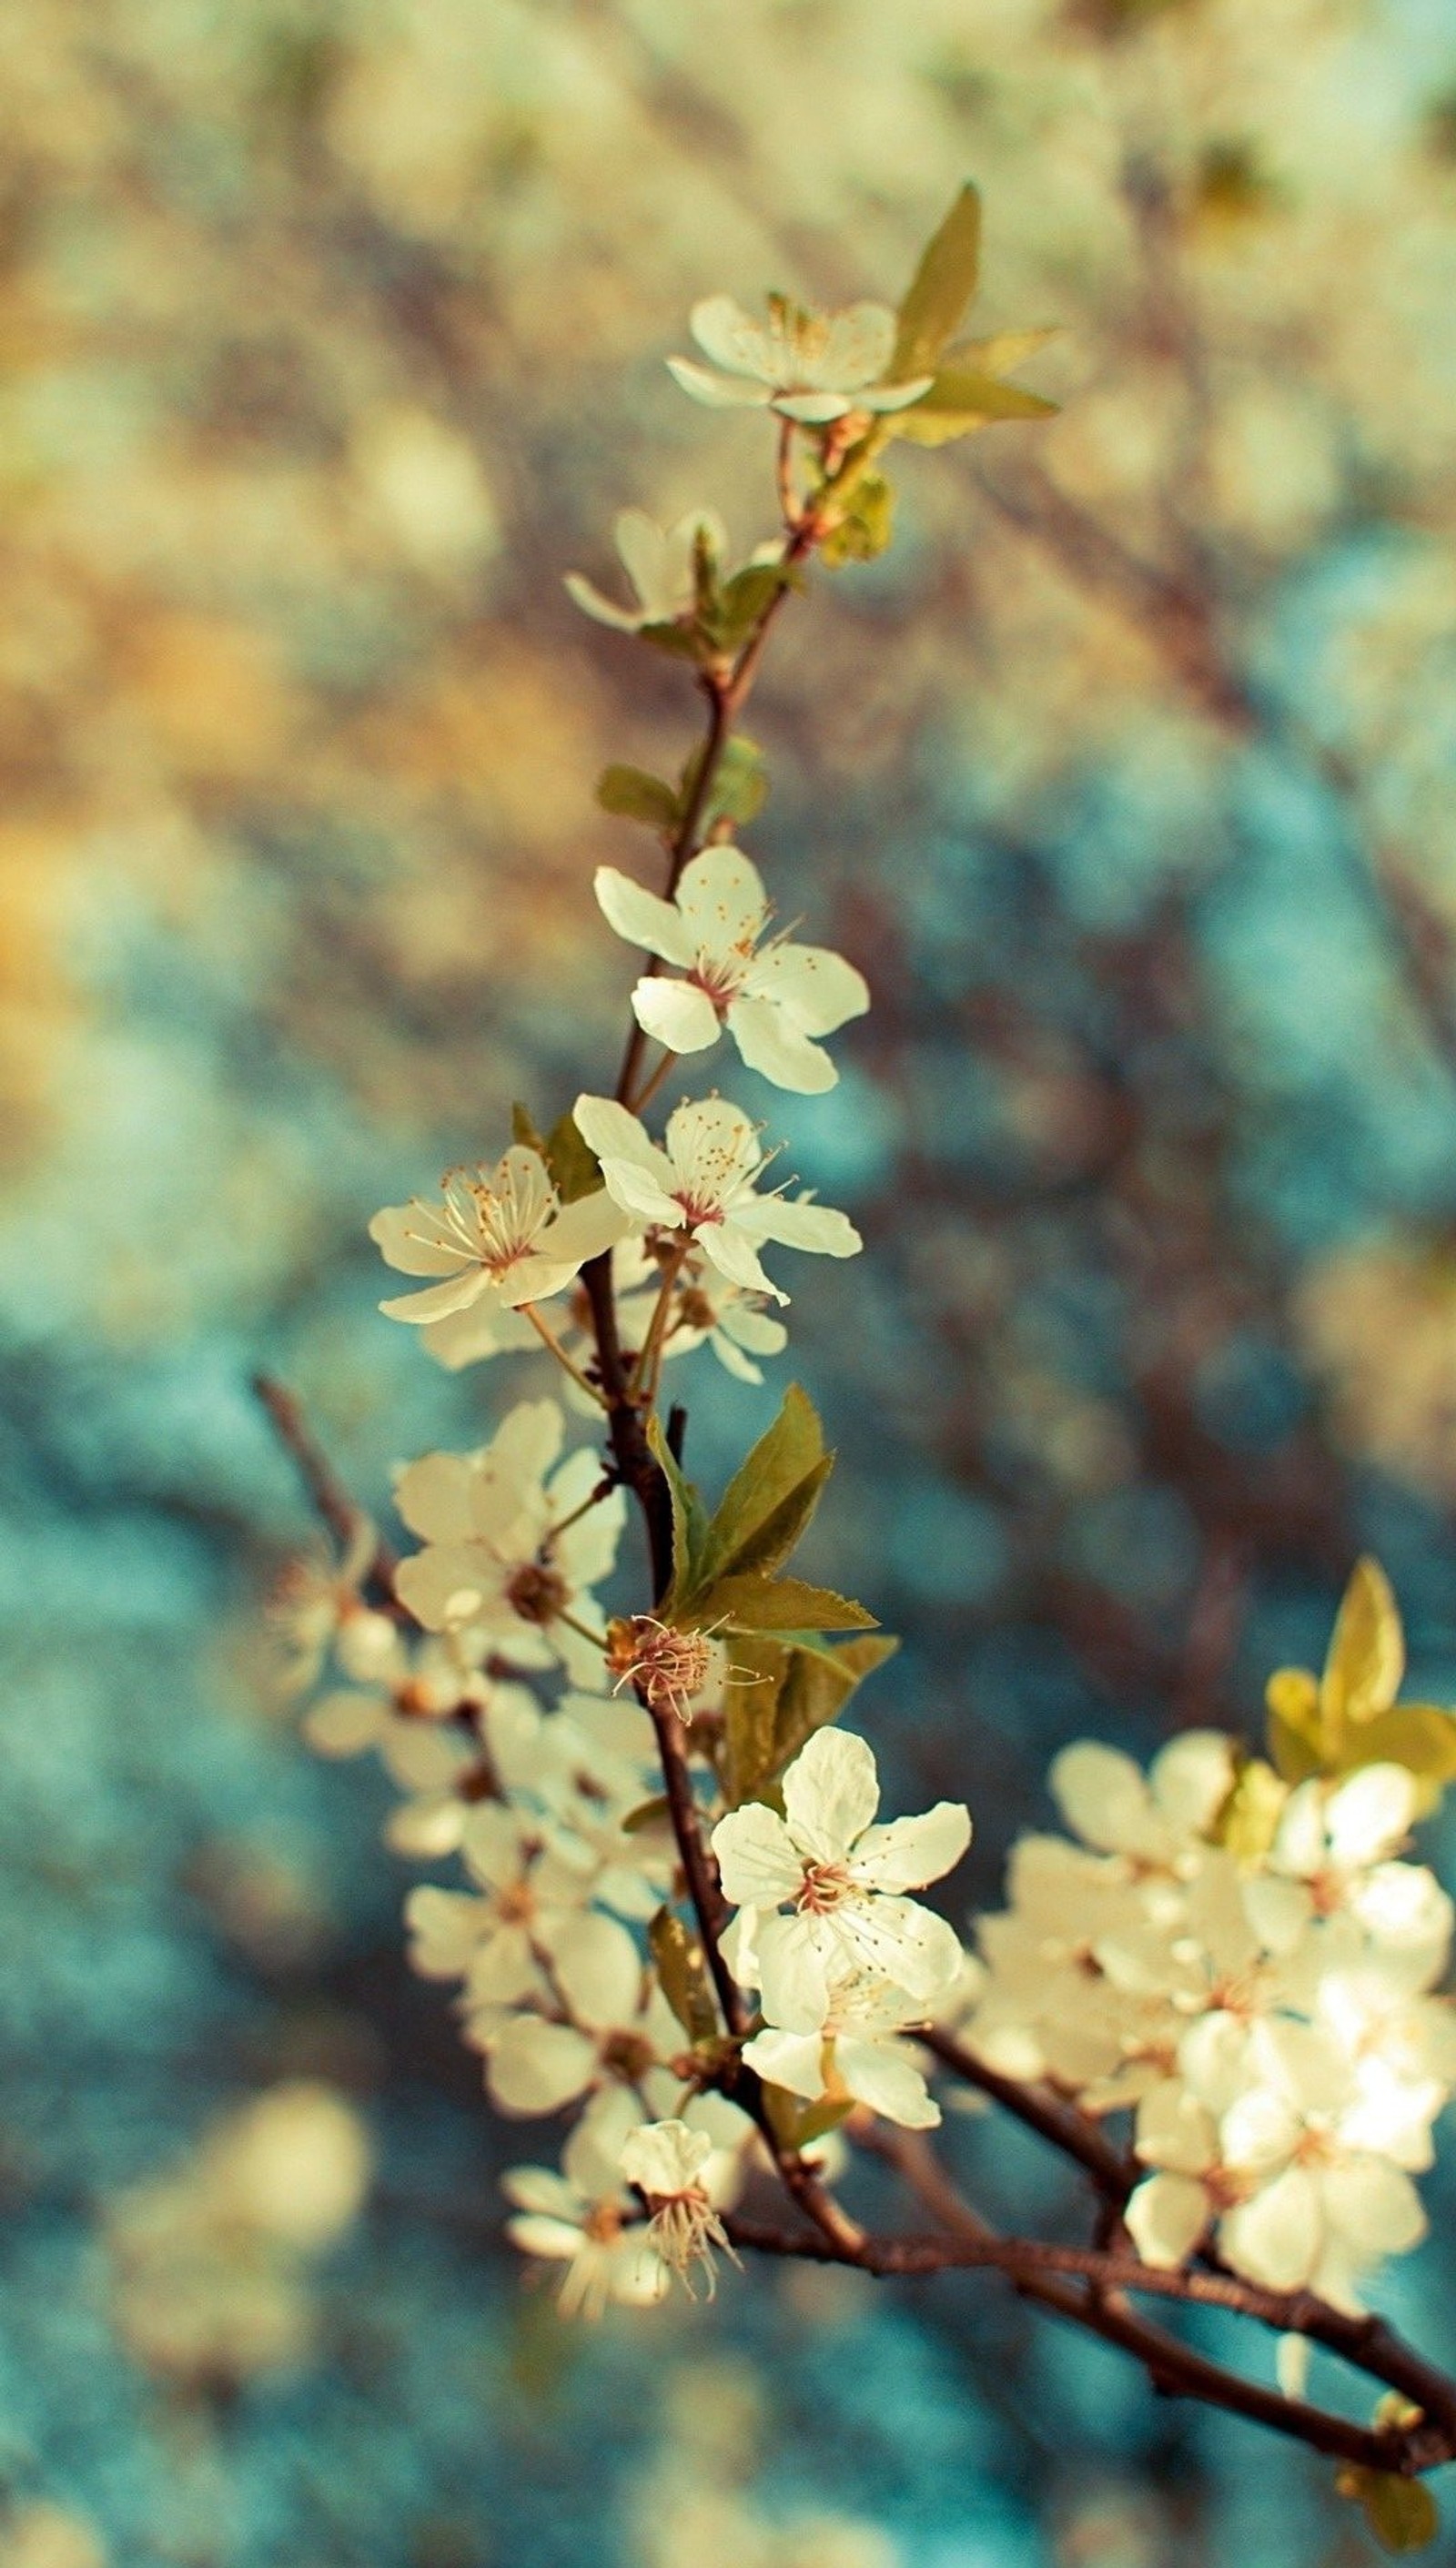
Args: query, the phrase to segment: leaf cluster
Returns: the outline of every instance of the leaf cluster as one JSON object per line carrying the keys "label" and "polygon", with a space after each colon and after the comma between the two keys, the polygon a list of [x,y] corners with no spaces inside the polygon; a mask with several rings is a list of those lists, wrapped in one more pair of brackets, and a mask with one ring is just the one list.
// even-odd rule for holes
{"label": "leaf cluster", "polygon": [[[676,786],[632,765],[608,765],[598,780],[595,798],[602,810],[647,826],[668,841],[674,840],[695,799],[705,752],[701,746],[687,759]],[[734,827],[748,824],[761,809],[769,789],[762,750],[746,734],[735,732],[720,752],[704,808],[699,815],[699,833],[705,837],[724,824]]]}
{"label": "leaf cluster", "polygon": [[[653,1451],[668,1479],[673,1515],[673,1578],[657,1612],[680,1628],[721,1631],[730,1638],[730,1667],[718,1757],[722,1786],[730,1805],[764,1795],[813,1731],[836,1719],[861,1681],[897,1646],[861,1604],[786,1572],[786,1565],[812,1520],[833,1465],[814,1406],[797,1385],[789,1387],[777,1417],[740,1465],[712,1514],[671,1453],[655,1419],[648,1430]],[[855,1639],[831,1643],[826,1633],[853,1632]]]}
{"label": "leaf cluster", "polygon": [[1456,1712],[1431,1705],[1396,1702],[1405,1669],[1405,1645],[1400,1615],[1388,1579],[1377,1561],[1367,1556],[1357,1562],[1341,1603],[1322,1674],[1294,1666],[1277,1671],[1267,1686],[1269,1752],[1283,1779],[1294,1784],[1315,1774],[1344,1775],[1370,1764],[1388,1762],[1403,1766],[1418,1779],[1420,1811],[1435,1809],[1447,1784],[1456,1776]]}

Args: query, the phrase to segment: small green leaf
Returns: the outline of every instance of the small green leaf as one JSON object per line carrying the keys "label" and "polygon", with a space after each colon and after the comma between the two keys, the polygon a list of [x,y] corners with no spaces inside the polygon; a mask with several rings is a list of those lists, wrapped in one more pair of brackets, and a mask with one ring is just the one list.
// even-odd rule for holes
{"label": "small green leaf", "polygon": [[858,482],[852,503],[841,522],[835,526],[820,546],[820,559],[829,567],[872,560],[884,552],[892,541],[894,496],[890,482],[878,473],[865,473]]}
{"label": "small green leaf", "polygon": [[1270,1754],[1279,1772],[1287,1782],[1297,1783],[1323,1770],[1325,1760],[1322,1711],[1318,1683],[1310,1670],[1288,1668],[1274,1672],[1265,1689],[1269,1718],[1267,1737]]}
{"label": "small green leaf", "polygon": [[648,1941],[667,2003],[694,2045],[713,2041],[719,2033],[719,2018],[702,1944],[675,1913],[665,1906],[656,1913],[648,1927]]}
{"label": "small green leaf", "polygon": [[1341,1746],[1344,1723],[1366,1723],[1393,1706],[1404,1671],[1405,1658],[1402,1626],[1395,1599],[1384,1571],[1374,1559],[1365,1555],[1356,1563],[1339,1609],[1322,1679],[1326,1746],[1337,1751]]}
{"label": "small green leaf", "polygon": [[725,651],[734,655],[751,636],[778,593],[791,582],[792,574],[782,563],[748,565],[733,576],[723,589],[714,620],[714,633]]}
{"label": "small green leaf", "polygon": [[876,1619],[860,1605],[830,1590],[795,1578],[773,1579],[750,1573],[723,1577],[694,1597],[694,1609],[706,1622],[721,1623],[733,1631],[771,1633],[817,1633],[832,1630],[868,1630],[876,1628]]}
{"label": "small green leaf", "polygon": [[890,380],[903,383],[932,369],[960,323],[978,284],[981,236],[981,206],[978,188],[967,182],[925,248],[900,308],[897,338],[890,369]]}
{"label": "small green leaf", "polygon": [[578,1128],[571,1115],[567,1113],[556,1122],[541,1147],[550,1173],[562,1202],[569,1203],[600,1190],[603,1183],[600,1163]]}
{"label": "small green leaf", "polygon": [[875,1633],[846,1643],[816,1647],[800,1643],[794,1647],[786,1677],[775,1697],[771,1775],[781,1772],[815,1731],[834,1722],[864,1678],[893,1654],[899,1645],[893,1635]]}
{"label": "small green leaf", "polygon": [[725,1693],[720,1782],[730,1808],[750,1798],[759,1797],[776,1770],[775,1752],[776,1706],[791,1663],[791,1654],[785,1644],[766,1637],[736,1636],[731,1653],[731,1672]]}
{"label": "small green leaf", "polygon": [[1456,1714],[1434,1706],[1402,1705],[1349,1732],[1338,1769],[1342,1774],[1369,1764],[1389,1762],[1403,1766],[1417,1779],[1417,1814],[1426,1816],[1438,1806],[1445,1786],[1456,1778]]}
{"label": "small green leaf", "polygon": [[1019,331],[1006,331],[978,340],[962,341],[945,352],[940,371],[966,369],[979,375],[1000,378],[1014,371],[1062,333],[1057,326],[1045,326]]}
{"label": "small green leaf", "polygon": [[716,655],[698,626],[674,621],[665,621],[639,627],[639,638],[668,655],[702,662]]}
{"label": "small green leaf", "polygon": [[636,1806],[620,1822],[623,1831],[630,1834],[639,1834],[656,1826],[669,1815],[670,1805],[666,1794],[658,1794]]}
{"label": "small green leaf", "polygon": [[835,1721],[865,1677],[890,1657],[899,1645],[894,1636],[877,1632],[836,1644],[796,1636],[791,1645],[763,1636],[735,1636],[731,1653],[733,1671],[725,1702],[725,1754],[721,1778],[729,1805],[772,1795],[776,1778],[814,1731]]}
{"label": "small green leaf", "polygon": [[677,796],[670,785],[649,773],[628,765],[612,764],[603,771],[596,786],[596,800],[603,811],[646,824],[657,831],[672,831],[679,816]]}
{"label": "small green leaf", "polygon": [[1336,2471],[1336,2492],[1361,2504],[1371,2533],[1386,2552],[1399,2553],[1424,2549],[1435,2539],[1440,2527],[1439,2510],[1426,2481],[1346,2462]]}
{"label": "small green leaf", "polygon": [[682,1600],[692,1596],[699,1583],[699,1560],[707,1529],[706,1514],[697,1488],[686,1479],[668,1444],[659,1419],[655,1414],[648,1421],[646,1433],[649,1446],[668,1482],[672,1513],[674,1572],[667,1593],[659,1603],[665,1616],[679,1610]]}
{"label": "small green leaf", "polygon": [[534,1150],[545,1159],[547,1145],[535,1124],[529,1109],[517,1100],[511,1108],[511,1123],[512,1140],[517,1145]]}
{"label": "small green leaf", "polygon": [[1216,1837],[1240,1863],[1256,1864],[1266,1855],[1274,1841],[1287,1796],[1285,1784],[1273,1767],[1261,1759],[1250,1758],[1243,1763],[1234,1785],[1220,1813],[1215,1830]]}
{"label": "small green leaf", "polygon": [[987,375],[957,370],[939,373],[924,398],[910,408],[895,415],[886,423],[893,436],[924,447],[934,447],[962,438],[998,421],[1039,419],[1054,415],[1059,405],[1019,386]]}
{"label": "small green leaf", "polygon": [[[825,1450],[821,1424],[812,1403],[797,1384],[789,1385],[777,1416],[735,1471],[713,1517],[703,1555],[702,1572],[705,1581],[732,1572],[776,1569],[787,1556],[813,1507],[833,1459]],[[792,1515],[796,1501],[807,1509],[793,1532],[780,1519],[786,1506]]]}
{"label": "small green leaf", "polygon": [[[756,816],[767,797],[768,787],[762,751],[748,736],[737,732],[728,741],[721,758],[700,823],[704,832],[724,820],[743,826]],[[688,760],[681,778],[680,802],[686,808],[696,788],[703,754],[701,748]]]}

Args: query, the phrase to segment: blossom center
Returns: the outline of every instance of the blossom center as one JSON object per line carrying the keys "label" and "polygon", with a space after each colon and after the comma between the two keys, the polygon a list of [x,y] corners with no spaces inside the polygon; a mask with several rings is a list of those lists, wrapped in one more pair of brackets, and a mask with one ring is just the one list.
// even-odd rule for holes
{"label": "blossom center", "polygon": [[847,1867],[841,1863],[806,1860],[795,1905],[800,1913],[825,1914],[839,1904],[852,1887]]}
{"label": "blossom center", "polygon": [[537,1561],[523,1564],[513,1573],[506,1587],[506,1596],[513,1610],[522,1620],[542,1626],[549,1624],[565,1609],[570,1591],[559,1573],[545,1564]]}
{"label": "blossom center", "polygon": [[615,1619],[609,1627],[607,1665],[617,1679],[617,1688],[631,1681],[650,1712],[670,1712],[686,1724],[691,1720],[691,1701],[707,1682],[712,1661],[709,1637],[700,1631],[682,1631],[649,1615]]}
{"label": "blossom center", "polygon": [[645,2036],[631,2031],[618,2029],[607,2035],[600,2047],[600,2056],[603,2068],[626,2084],[634,2085],[640,2082],[655,2065],[656,2055],[653,2045]]}

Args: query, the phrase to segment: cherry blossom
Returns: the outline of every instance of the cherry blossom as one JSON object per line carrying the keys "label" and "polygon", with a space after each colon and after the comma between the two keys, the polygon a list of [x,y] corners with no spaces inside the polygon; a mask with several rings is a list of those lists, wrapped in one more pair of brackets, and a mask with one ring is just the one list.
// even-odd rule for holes
{"label": "cherry blossom", "polygon": [[922,1816],[873,1825],[880,1795],[875,1761],[865,1741],[827,1728],[815,1734],[784,1772],[782,1818],[764,1803],[750,1802],[723,1817],[712,1834],[726,1897],[743,1912],[733,1950],[735,1967],[756,1977],[767,2023],[791,2033],[815,2033],[826,2023],[832,1978],[857,1970],[870,1972],[923,2001],[948,1985],[961,1969],[961,1945],[947,1921],[900,1895],[947,1873],[965,1852],[972,1831],[965,1805],[943,1801]]}
{"label": "cherry blossom", "polygon": [[642,509],[630,508],[620,511],[613,526],[616,549],[637,598],[635,607],[621,607],[579,573],[567,574],[564,584],[575,605],[599,623],[630,634],[650,625],[671,623],[692,615],[697,605],[697,559],[702,546],[716,562],[728,552],[728,534],[717,511],[707,507],[690,511],[665,530]]}
{"label": "cherry blossom", "polygon": [[588,1505],[601,1476],[600,1456],[586,1448],[573,1453],[554,1470],[564,1435],[563,1413],[553,1400],[520,1404],[509,1412],[489,1444],[469,1454],[431,1453],[404,1470],[396,1486],[396,1503],[407,1524],[425,1540],[426,1548],[401,1562],[396,1578],[397,1594],[420,1623],[431,1631],[467,1631],[483,1636],[521,1668],[545,1668],[560,1660],[578,1685],[599,1686],[603,1674],[601,1650],[590,1637],[602,1620],[591,1588],[612,1568],[626,1512],[620,1488]]}
{"label": "cherry blossom", "polygon": [[801,424],[829,424],[857,412],[894,412],[912,405],[931,387],[929,374],[896,385],[885,382],[897,335],[897,318],[888,306],[865,300],[826,315],[810,311],[779,295],[769,295],[767,323],[754,320],[729,295],[722,294],[698,302],[690,316],[691,333],[711,365],[674,357],[667,361],[675,379],[692,397],[712,407],[768,407]]}
{"label": "cherry blossom", "polygon": [[502,2189],[516,2209],[506,2223],[507,2236],[527,2255],[567,2265],[557,2298],[563,2316],[599,2319],[613,2302],[638,2307],[661,2301],[670,2286],[670,2274],[652,2242],[617,2166],[610,2163],[589,2123],[583,2122],[566,2142],[560,2172],[530,2165],[510,2169],[502,2179]]}
{"label": "cherry blossom", "polygon": [[834,952],[777,937],[763,943],[770,912],[761,877],[749,858],[733,844],[707,847],[685,867],[672,900],[660,898],[614,867],[600,866],[594,879],[598,902],[616,933],[683,971],[682,981],[651,974],[638,981],[633,993],[633,1009],[642,1030],[675,1053],[692,1054],[712,1047],[726,1027],[745,1064],[780,1088],[799,1093],[820,1093],[835,1085],[838,1074],[817,1040],[868,1009],[869,992],[861,973]]}
{"label": "cherry blossom", "polygon": [[794,2032],[768,2027],[745,2045],[744,2057],[765,2081],[807,2099],[852,2099],[902,2126],[924,2130],[938,2125],[943,2116],[908,2044],[898,2038],[910,2028],[926,2024],[926,2003],[871,1975],[857,1971],[830,1983],[824,2023],[816,2031]]}
{"label": "cherry blossom", "polygon": [[718,1097],[683,1105],[669,1118],[664,1148],[653,1144],[640,1121],[614,1100],[586,1095],[579,1098],[574,1111],[577,1126],[600,1159],[607,1191],[637,1223],[696,1240],[711,1265],[730,1282],[784,1304],[789,1299],[764,1272],[756,1252],[768,1239],[811,1252],[847,1258],[863,1246],[859,1235],[845,1215],[802,1196],[791,1201],[781,1193],[756,1193],[753,1179],[764,1163],[756,1129],[744,1112]]}
{"label": "cherry blossom", "polygon": [[693,2268],[700,2265],[706,2274],[708,2298],[713,2299],[718,2284],[713,2249],[725,2250],[737,2261],[705,2179],[715,2146],[708,2131],[692,2129],[680,2118],[638,2125],[623,2144],[620,2161],[623,2174],[644,2196],[651,2214],[648,2234],[658,2253],[693,2298]]}
{"label": "cherry blossom", "polygon": [[493,1166],[451,1170],[441,1182],[442,1202],[437,1208],[418,1200],[379,1211],[368,1227],[388,1263],[406,1274],[437,1279],[416,1292],[382,1302],[385,1315],[419,1326],[437,1322],[487,1300],[500,1314],[551,1297],[572,1281],[584,1263],[610,1246],[628,1227],[614,1201],[600,1189],[563,1205],[539,1151],[516,1143]]}

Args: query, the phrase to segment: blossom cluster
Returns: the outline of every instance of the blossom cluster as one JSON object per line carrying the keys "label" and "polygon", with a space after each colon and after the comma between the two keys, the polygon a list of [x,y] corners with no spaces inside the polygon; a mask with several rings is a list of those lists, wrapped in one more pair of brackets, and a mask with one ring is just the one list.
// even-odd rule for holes
{"label": "blossom cluster", "polygon": [[1453,1905],[1430,1871],[1401,1854],[1417,1807],[1417,1780],[1405,1766],[1374,1762],[1341,1778],[1314,1775],[1291,1785],[1220,1733],[1190,1732],[1168,1744],[1145,1774],[1127,1756],[1091,1741],[1068,1747],[1052,1765],[1050,1786],[1072,1836],[1026,1835],[1012,1855],[1009,1908],[979,1921],[980,1966],[962,2003],[964,2040],[988,2064],[1017,2079],[1048,2082],[1094,2115],[1129,2108],[1141,2178],[1126,2208],[1127,2226],[1145,2262],[1173,2269],[1210,2243],[1235,2272],[1276,2291],[1310,2288],[1339,2309],[1359,2310],[1363,2281],[1382,2257],[1414,2246],[1426,2224],[1412,2176],[1432,2164],[1432,2124],[1456,2085],[1456,2012],[1433,1992],[1447,1965]]}

